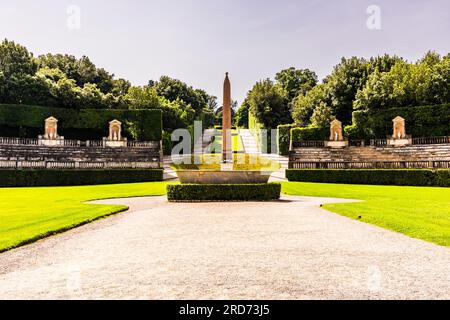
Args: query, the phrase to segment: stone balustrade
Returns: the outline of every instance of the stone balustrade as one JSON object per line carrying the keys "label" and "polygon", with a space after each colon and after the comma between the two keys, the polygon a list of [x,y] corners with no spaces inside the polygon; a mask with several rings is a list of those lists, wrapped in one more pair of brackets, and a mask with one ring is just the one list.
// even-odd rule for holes
{"label": "stone balustrade", "polygon": [[123,147],[110,147],[106,146],[105,141],[95,140],[88,141],[72,140],[61,140],[61,144],[57,145],[45,145],[39,144],[39,139],[4,138],[0,138],[0,168],[5,169],[129,169],[133,168],[150,169],[162,167],[161,141],[126,141]]}
{"label": "stone balustrade", "polygon": [[64,161],[66,162],[58,161],[20,161],[4,160],[0,160],[0,169],[155,169],[160,168],[159,162],[89,162],[78,162],[72,161],[73,162]]}
{"label": "stone balustrade", "polygon": [[384,161],[362,162],[342,162],[338,161],[326,162],[305,162],[300,161],[296,162],[289,162],[289,169],[450,169],[450,161]]}

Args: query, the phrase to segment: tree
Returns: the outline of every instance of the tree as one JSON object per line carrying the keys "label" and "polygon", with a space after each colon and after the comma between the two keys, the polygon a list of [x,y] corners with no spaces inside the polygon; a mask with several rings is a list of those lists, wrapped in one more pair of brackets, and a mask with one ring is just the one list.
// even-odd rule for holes
{"label": "tree", "polygon": [[128,92],[125,96],[125,99],[129,101],[129,109],[155,109],[160,108],[160,99],[157,94],[155,88],[147,86],[141,87],[133,87],[129,88]]}
{"label": "tree", "polygon": [[314,113],[316,109],[324,105],[331,105],[331,100],[328,91],[328,84],[319,84],[307,93],[303,95],[299,95],[292,103],[292,117],[295,123],[299,126],[306,126],[311,124],[311,120]]}
{"label": "tree", "polygon": [[292,66],[291,68],[283,70],[276,74],[275,78],[276,82],[282,89],[287,100],[290,102],[299,95],[304,94],[313,88],[317,84],[318,80],[316,73],[308,69],[296,69]]}
{"label": "tree", "polygon": [[114,88],[113,75],[102,68],[98,68],[92,63],[88,57],[83,56],[79,59],[72,55],[52,54],[48,54],[39,56],[37,60],[40,67],[57,68],[66,74],[69,79],[74,79],[77,85],[81,87],[88,83],[95,84],[104,93],[109,93]]}
{"label": "tree", "polygon": [[249,105],[247,99],[246,99],[238,109],[236,112],[235,116],[234,121],[236,127],[244,128],[248,128],[249,118]]}
{"label": "tree", "polygon": [[114,79],[112,83],[112,89],[110,93],[116,96],[123,96],[127,94],[131,86],[131,83],[127,80],[121,78],[119,79]]}
{"label": "tree", "polygon": [[25,47],[15,43],[15,42],[4,39],[0,45],[0,72],[2,72],[4,77],[7,79],[14,75],[34,75],[37,69],[37,65],[35,60],[33,56]]}
{"label": "tree", "polygon": [[208,95],[202,90],[196,90],[179,80],[171,78],[167,76],[162,76],[158,82],[152,82],[148,84],[154,88],[159,96],[163,97],[172,102],[178,100],[182,101],[186,103],[186,105],[190,105],[197,115],[201,114],[203,109],[208,107],[207,103]]}
{"label": "tree", "polygon": [[342,58],[341,62],[335,66],[331,74],[325,78],[322,84],[318,85],[305,94],[298,95],[291,104],[293,118],[297,124],[304,126],[314,123],[315,124],[322,123],[331,116],[337,118],[345,124],[351,124],[354,107],[354,102],[358,93],[366,84],[372,73],[380,73],[389,71],[396,63],[402,61],[399,57],[384,55],[368,60],[361,58],[353,57],[348,59]]}
{"label": "tree", "polygon": [[366,84],[357,94],[354,104],[355,110],[365,110],[370,112],[374,112],[389,108],[436,104],[441,104],[450,102],[450,60],[446,57],[442,58],[433,52],[429,52],[420,60],[414,64],[403,61],[399,61],[387,72],[381,72],[377,71],[372,74]]}
{"label": "tree", "polygon": [[320,127],[327,127],[335,117],[332,112],[332,111],[331,107],[327,105],[323,102],[320,102],[319,106],[316,107],[311,117],[311,123],[313,126]]}
{"label": "tree", "polygon": [[290,123],[292,121],[287,103],[283,95],[275,84],[269,79],[267,79],[256,83],[252,90],[249,93],[247,97],[250,111],[265,128],[277,128],[278,125]]}
{"label": "tree", "polygon": [[219,106],[217,101],[217,97],[215,96],[209,95],[207,101],[208,109],[212,110],[213,111],[220,107]]}

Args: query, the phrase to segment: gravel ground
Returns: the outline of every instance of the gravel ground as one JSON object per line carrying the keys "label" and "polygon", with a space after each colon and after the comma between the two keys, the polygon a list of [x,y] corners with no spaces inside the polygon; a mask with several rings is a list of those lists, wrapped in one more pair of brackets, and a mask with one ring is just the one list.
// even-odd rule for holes
{"label": "gravel ground", "polygon": [[450,298],[450,249],[441,247],[330,213],[319,208],[319,204],[344,200],[298,197],[285,197],[283,201],[266,203],[211,203],[179,204],[167,203],[164,197],[112,200],[106,202],[131,205],[130,211],[0,255],[0,299],[107,299],[377,299]]}

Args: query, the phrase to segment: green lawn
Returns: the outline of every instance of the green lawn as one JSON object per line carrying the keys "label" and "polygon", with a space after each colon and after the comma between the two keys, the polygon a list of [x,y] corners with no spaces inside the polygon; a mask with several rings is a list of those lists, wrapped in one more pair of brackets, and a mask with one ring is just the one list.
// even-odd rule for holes
{"label": "green lawn", "polygon": [[0,188],[0,252],[25,244],[55,233],[60,232],[105,216],[125,210],[127,207],[123,206],[86,204],[85,202],[91,200],[137,196],[149,196],[164,195],[166,191],[166,183],[158,182],[154,183],[145,183],[113,185],[69,187],[33,188]]}
{"label": "green lawn", "polygon": [[[60,232],[105,216],[125,210],[126,206],[102,205],[94,205],[84,203],[90,200],[138,196],[148,196],[165,195],[166,182],[73,187],[31,188],[0,188],[0,252],[22,245],[55,233]],[[409,187],[352,185],[301,183],[283,183],[283,192],[289,194],[311,196],[334,197],[364,200],[359,203],[325,205],[327,210],[355,219],[361,216],[361,221],[370,223],[414,237],[450,247],[450,188]]]}
{"label": "green lawn", "polygon": [[450,188],[416,187],[381,186],[355,185],[329,184],[299,183],[283,183],[283,192],[288,194],[310,196],[333,197],[364,200],[359,203],[335,204],[324,205],[325,209],[356,220],[361,215],[361,221],[376,225],[405,234],[412,237],[429,241],[444,246],[450,246]]}

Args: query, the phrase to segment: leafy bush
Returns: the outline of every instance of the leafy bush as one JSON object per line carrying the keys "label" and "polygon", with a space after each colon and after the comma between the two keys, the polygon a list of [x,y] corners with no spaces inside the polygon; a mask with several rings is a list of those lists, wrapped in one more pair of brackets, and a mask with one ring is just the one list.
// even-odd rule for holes
{"label": "leafy bush", "polygon": [[450,186],[450,170],[436,170],[416,169],[408,170],[404,169],[390,170],[380,170],[374,169],[370,170],[348,169],[327,170],[317,169],[288,169],[285,174],[289,181],[328,183],[359,184],[388,185],[429,186],[439,186],[446,187]]}
{"label": "leafy bush", "polygon": [[439,170],[435,172],[435,183],[434,185],[442,187],[450,187],[450,170]]}
{"label": "leafy bush", "polygon": [[70,139],[100,139],[108,134],[109,121],[117,119],[123,123],[123,130],[125,136],[139,140],[152,141],[159,141],[162,137],[162,115],[161,110],[123,110],[89,109],[76,110],[72,109],[53,108],[38,106],[14,105],[0,104],[0,136],[7,136],[36,137],[39,134],[43,134],[44,130],[44,120],[51,115],[58,119],[59,134]]}
{"label": "leafy bush", "polygon": [[280,155],[288,156],[290,149],[290,133],[292,128],[296,128],[294,124],[288,124],[286,125],[282,125],[278,126],[278,135],[277,139],[278,143],[278,151]]}
{"label": "leafy bush", "polygon": [[64,186],[87,185],[112,184],[123,183],[148,182],[159,181],[163,180],[163,169],[149,169],[151,170],[137,169],[109,170],[43,170],[0,170],[0,187],[25,187],[48,186]]}
{"label": "leafy bush", "polygon": [[280,198],[281,188],[281,184],[275,183],[271,183],[267,184],[236,184],[232,185],[214,184],[197,184],[175,185],[168,185],[167,190],[168,200],[171,201],[265,201],[276,200]]}
{"label": "leafy bush", "polygon": [[317,127],[309,126],[311,127],[295,128],[291,129],[291,139],[294,141],[298,141],[313,140],[322,141],[327,139],[329,134],[329,128],[323,127]]}

